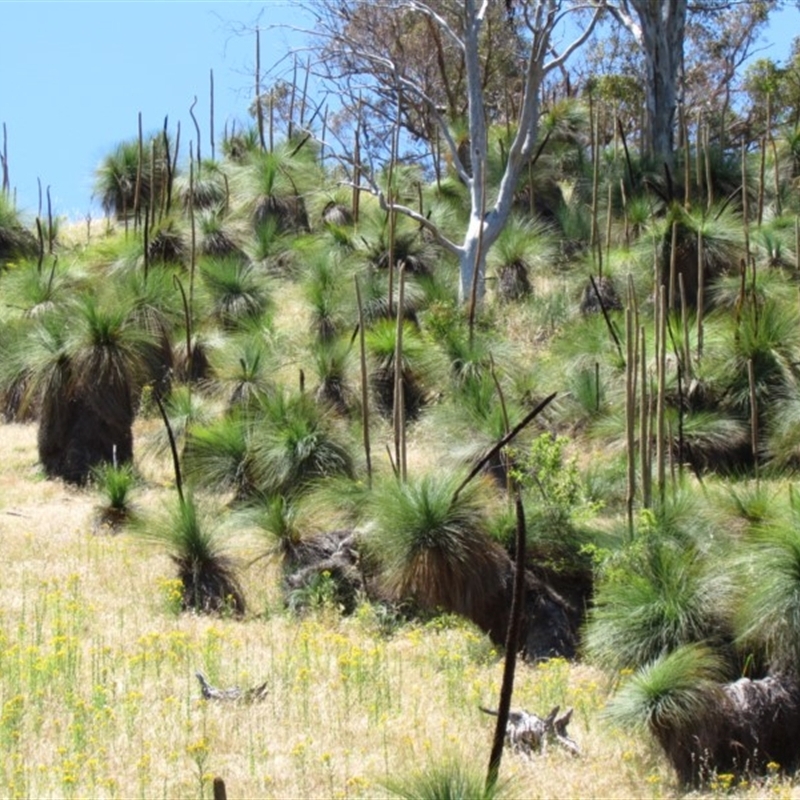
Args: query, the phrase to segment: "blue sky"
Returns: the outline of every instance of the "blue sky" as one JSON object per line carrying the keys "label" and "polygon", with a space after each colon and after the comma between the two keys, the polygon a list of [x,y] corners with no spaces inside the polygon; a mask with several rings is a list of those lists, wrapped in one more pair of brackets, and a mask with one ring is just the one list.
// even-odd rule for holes
{"label": "blue sky", "polygon": [[[45,192],[49,185],[55,214],[81,220],[90,210],[95,219],[101,211],[91,204],[93,173],[102,158],[121,141],[137,137],[138,113],[142,113],[144,132],[160,130],[167,115],[171,132],[181,122],[181,154],[185,156],[189,139],[197,139],[188,109],[197,95],[195,113],[201,128],[202,155],[210,155],[209,112],[209,73],[213,68],[215,89],[215,136],[218,146],[225,122],[247,123],[247,109],[253,91],[254,25],[305,26],[301,0],[269,0],[265,2],[155,2],[39,2],[28,0],[21,2],[0,2],[0,123],[6,124],[10,183],[16,189],[18,208],[34,216],[38,206],[38,177]],[[788,53],[792,37],[800,32],[800,12],[793,4],[775,18],[761,55],[781,61]],[[283,26],[262,32],[262,70],[271,67],[303,39]]]}
{"label": "blue sky", "polygon": [[[181,122],[181,159],[187,156],[189,139],[197,139],[189,108],[197,95],[194,112],[200,126],[202,157],[210,156],[210,70],[214,69],[214,110],[217,148],[226,121],[245,123],[254,83],[255,37],[251,31],[257,25],[303,24],[296,3],[280,0],[264,2],[0,2],[0,123],[6,123],[10,184],[16,188],[18,208],[35,216],[38,206],[38,176],[44,191],[50,186],[54,214],[82,219],[91,208],[94,218],[102,212],[90,204],[94,169],[118,142],[137,137],[139,111],[145,132],[161,129],[167,114],[171,132]],[[266,70],[303,39],[283,28],[261,32],[261,70]]]}

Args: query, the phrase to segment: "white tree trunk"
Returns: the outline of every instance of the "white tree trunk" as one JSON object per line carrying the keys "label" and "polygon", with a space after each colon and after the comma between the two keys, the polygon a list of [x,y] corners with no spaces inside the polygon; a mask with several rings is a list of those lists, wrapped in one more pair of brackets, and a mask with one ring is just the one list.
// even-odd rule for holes
{"label": "white tree trunk", "polygon": [[[463,0],[463,27],[457,31],[429,5],[421,0],[389,0],[388,6],[398,11],[424,14],[462,52],[465,64],[470,154],[468,164],[462,163],[456,143],[449,134],[447,121],[420,88],[404,76],[376,42],[375,50],[366,50],[363,42],[355,42],[337,31],[336,23],[326,30],[307,33],[328,38],[342,51],[353,50],[363,60],[376,66],[378,75],[390,75],[394,88],[417,95],[431,106],[431,113],[436,118],[456,171],[468,188],[470,203],[469,222],[461,242],[451,240],[419,210],[392,203],[393,210],[412,218],[431,233],[445,249],[457,257],[460,265],[459,299],[462,304],[470,301],[474,275],[477,268],[476,298],[479,302],[484,296],[486,255],[508,221],[521,172],[532,156],[536,142],[539,119],[539,98],[543,79],[549,71],[561,66],[590,36],[601,14],[602,5],[594,6],[595,13],[580,35],[559,54],[553,53],[551,36],[566,12],[562,7],[563,0],[528,0],[520,11],[523,17],[529,49],[524,66],[525,77],[516,133],[509,149],[505,172],[497,191],[487,198],[486,169],[489,142],[480,49],[481,31],[492,0]],[[347,0],[319,0],[334,20],[350,19]],[[390,207],[384,192],[369,175],[364,175],[372,190],[386,210]],[[350,5],[354,7],[365,0],[350,0]]]}

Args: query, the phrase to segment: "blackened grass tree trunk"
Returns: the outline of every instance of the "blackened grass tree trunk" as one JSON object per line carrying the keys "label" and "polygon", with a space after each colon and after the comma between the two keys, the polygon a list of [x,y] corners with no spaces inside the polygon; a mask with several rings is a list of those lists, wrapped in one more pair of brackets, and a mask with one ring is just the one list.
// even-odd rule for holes
{"label": "blackened grass tree trunk", "polygon": [[121,464],[131,461],[133,454],[132,426],[135,414],[135,395],[152,376],[147,374],[147,353],[153,337],[131,323],[126,309],[85,295],[73,305],[43,317],[31,331],[21,353],[16,354],[30,378],[30,393],[41,400],[38,446],[40,460],[47,476],[82,485],[87,481],[94,467],[104,462]]}
{"label": "blackened grass tree trunk", "polygon": [[[487,186],[490,114],[485,89],[481,44],[491,0],[464,0],[458,27],[437,10],[443,5],[412,0],[391,0],[385,4],[386,13],[421,16],[462,56],[465,78],[462,90],[466,93],[469,149],[466,154],[452,136],[450,121],[400,61],[389,56],[383,42],[375,38],[374,47],[350,33],[349,22],[364,4],[359,0],[340,2],[321,0],[314,5],[317,26],[309,34],[322,40],[328,65],[344,64],[351,72],[335,74],[336,66],[329,66],[324,77],[347,95],[352,106],[364,109],[364,97],[369,91],[397,97],[410,97],[428,107],[457,175],[469,191],[469,218],[460,241],[444,232],[420,210],[395,202],[378,182],[375,170],[361,170],[366,186],[378,198],[383,208],[404,214],[423,226],[443,248],[459,259],[459,300],[464,305],[470,300],[475,272],[477,268],[476,296],[479,302],[484,293],[486,255],[507,223],[519,180],[535,152],[539,122],[541,87],[548,73],[562,66],[569,56],[589,38],[602,11],[601,4],[589,3],[593,15],[580,34],[561,53],[554,53],[553,32],[572,10],[561,0],[536,0],[515,6],[514,24],[520,25],[526,50],[522,57],[520,98],[505,167],[498,186]],[[353,75],[353,65],[360,65],[362,75]]]}

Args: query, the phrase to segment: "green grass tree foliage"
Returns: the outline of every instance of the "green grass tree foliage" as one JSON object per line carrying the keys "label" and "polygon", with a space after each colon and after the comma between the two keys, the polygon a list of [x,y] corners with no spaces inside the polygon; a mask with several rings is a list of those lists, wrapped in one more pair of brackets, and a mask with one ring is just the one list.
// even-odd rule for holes
{"label": "green grass tree foliage", "polygon": [[242,615],[246,609],[245,599],[236,572],[235,564],[229,553],[229,545],[219,527],[219,515],[200,507],[197,501],[190,493],[158,517],[141,519],[136,528],[141,537],[163,547],[175,565],[182,588],[181,608],[188,611]]}
{"label": "green grass tree foliage", "polygon": [[729,559],[729,569],[738,576],[738,591],[734,592],[733,619],[739,645],[747,652],[752,652],[766,660],[772,673],[790,676],[797,682],[800,677],[798,666],[800,662],[800,533],[797,528],[800,517],[800,504],[793,495],[791,507],[781,518],[759,526],[749,533],[743,545]]}
{"label": "green grass tree foliage", "polygon": [[[403,406],[406,419],[416,419],[426,402],[428,390],[432,385],[438,370],[439,360],[435,351],[423,338],[416,327],[406,322],[403,327],[402,353],[399,367],[402,377]],[[365,333],[366,348],[371,361],[369,379],[377,410],[385,417],[391,417],[394,409],[395,383],[397,348],[397,325],[393,320],[383,319],[375,322]]]}
{"label": "green grass tree foliage", "polygon": [[354,346],[348,338],[340,338],[330,341],[317,341],[311,345],[311,356],[313,360],[313,370],[316,380],[314,396],[318,402],[340,415],[346,415],[351,409],[355,400],[353,388],[350,383],[350,374],[357,356]]}
{"label": "green grass tree foliage", "polygon": [[113,151],[104,157],[95,173],[94,192],[108,215],[113,214],[119,220],[132,216],[138,201],[138,210],[160,207],[165,203],[171,167],[168,159],[174,156],[171,145],[166,142],[162,132],[143,137],[141,151],[138,138],[127,140],[118,144]]}
{"label": "green grass tree foliage", "polygon": [[407,772],[395,775],[383,783],[390,796],[406,800],[501,800],[501,798],[513,796],[513,784],[503,781],[487,785],[485,775],[474,762],[467,762],[454,756],[440,761],[432,761],[426,766]]}
{"label": "green grass tree foliage", "polygon": [[208,385],[221,394],[229,408],[256,409],[262,398],[275,389],[275,373],[277,369],[277,357],[273,340],[262,331],[246,331],[241,333],[229,335],[222,340],[219,346],[211,349],[209,355],[213,376]]}
{"label": "green grass tree foliage", "polygon": [[626,730],[646,728],[660,744],[672,765],[683,788],[710,786],[724,774],[732,781],[749,782],[755,776],[771,774],[779,768],[792,773],[798,766],[796,741],[800,731],[800,688],[795,681],[780,675],[771,675],[758,679],[742,677],[731,682],[725,661],[714,649],[702,644],[691,644],[662,655],[637,670],[623,685],[606,710],[607,716]]}
{"label": "green grass tree foliage", "polygon": [[763,414],[770,408],[772,400],[794,396],[800,381],[798,362],[800,355],[800,320],[795,301],[788,303],[767,298],[763,303],[757,300],[745,302],[734,319],[725,313],[716,325],[711,319],[708,338],[710,367],[716,374],[719,384],[732,408],[750,415],[751,390],[748,363],[753,365],[753,385],[759,413]]}
{"label": "green grass tree foliage", "polygon": [[[738,271],[739,260],[744,256],[744,231],[741,218],[729,209],[721,206],[707,209],[687,211],[676,203],[672,203],[664,219],[658,221],[654,233],[658,240],[658,251],[660,280],[664,285],[673,287],[673,308],[680,309],[679,276],[683,276],[686,301],[689,306],[696,306],[700,292],[700,268],[702,267],[703,288],[707,289],[714,280],[727,271]],[[650,260],[652,252],[652,243],[646,235],[640,241],[644,259]],[[676,228],[674,261],[675,275],[671,276],[673,224]],[[702,260],[699,251],[701,244],[698,237],[702,237]]]}
{"label": "green grass tree foliage", "polygon": [[642,665],[640,669],[624,683],[607,709],[606,716],[623,730],[649,730],[661,744],[675,768],[682,785],[701,784],[715,766],[714,753],[700,751],[693,738],[700,731],[706,741],[710,732],[702,729],[712,721],[713,709],[721,705],[724,697],[721,685],[726,676],[723,662],[712,649],[702,644],[684,644],[676,649],[657,656]]}
{"label": "green grass tree foliage", "polygon": [[201,488],[216,492],[233,492],[235,499],[241,501],[257,493],[258,487],[251,445],[251,439],[253,423],[250,415],[244,409],[235,409],[205,424],[191,426],[186,434],[183,458],[183,465],[186,479]]}
{"label": "green grass tree foliage", "polygon": [[[488,370],[472,364],[461,363],[464,370],[476,370],[473,374],[457,383],[455,389],[445,402],[437,404],[432,411],[437,429],[448,446],[448,451],[457,464],[472,466],[485,456],[507,432],[507,425],[512,426],[522,419],[525,413],[520,404],[508,398],[501,404],[496,385]],[[483,470],[491,476],[501,488],[508,488],[508,466],[514,464],[514,456],[506,449],[490,457]]]}
{"label": "green grass tree foliage", "polygon": [[207,425],[191,427],[186,440],[185,453],[185,468],[187,477],[201,487],[217,491],[233,491],[236,501],[243,501],[260,495],[292,497],[302,493],[320,479],[340,475],[352,478],[356,471],[349,443],[335,431],[330,419],[310,395],[274,391],[257,396],[249,408],[236,407]]}
{"label": "green grass tree foliage", "polygon": [[252,438],[255,481],[260,493],[270,496],[293,497],[303,493],[319,480],[337,476],[353,478],[355,474],[355,464],[349,441],[336,429],[330,416],[310,395],[302,393],[276,392],[263,397]]}
{"label": "green grass tree foliage", "polygon": [[551,269],[557,258],[556,242],[546,225],[537,221],[529,221],[513,216],[499,236],[494,246],[487,257],[487,265],[494,273],[497,281],[496,292],[499,299],[505,302],[520,300],[530,295],[533,289],[531,279],[536,268]]}
{"label": "green grass tree foliage", "polygon": [[23,219],[9,196],[4,192],[0,192],[0,269],[6,268],[9,264],[21,258],[33,257],[37,250],[37,243],[35,238],[23,223]]}
{"label": "green grass tree foliage", "polygon": [[376,488],[371,509],[372,525],[365,542],[368,551],[374,554],[380,564],[383,585],[394,599],[412,601],[422,608],[431,611],[441,610],[465,616],[490,635],[496,643],[504,643],[508,618],[513,567],[507,555],[488,535],[486,511],[488,499],[485,486],[479,481],[470,482],[456,497],[455,492],[462,479],[461,473],[437,472],[426,474],[403,483],[389,479]]}
{"label": "green grass tree foliage", "polygon": [[141,388],[152,376],[148,374],[146,354],[152,337],[129,321],[128,309],[89,294],[81,296],[60,309],[44,315],[37,319],[27,335],[18,339],[10,360],[10,371],[25,378],[26,394],[39,408],[38,448],[40,460],[47,475],[80,484],[85,483],[93,467],[102,462],[127,463],[133,456],[132,426],[135,414],[135,398]]}
{"label": "green grass tree foliage", "polygon": [[731,634],[722,612],[723,591],[714,579],[698,548],[683,538],[665,532],[656,525],[653,531],[639,538],[604,568],[595,591],[593,607],[590,611],[582,645],[590,660],[611,671],[638,668],[681,646],[703,642],[716,642],[719,647]]}
{"label": "green grass tree foliage", "polygon": [[244,155],[240,164],[231,170],[230,180],[231,204],[250,221],[254,231],[266,223],[272,223],[278,233],[309,230],[309,222],[304,199],[306,192],[319,185],[321,176],[315,162],[314,144],[308,142],[302,147],[298,148],[296,143],[285,141],[270,151],[251,151]]}
{"label": "green grass tree foliage", "polygon": [[114,532],[134,516],[134,511],[131,501],[131,493],[137,479],[132,464],[128,463],[120,465],[101,463],[92,469],[92,480],[103,499],[96,515],[96,530],[104,529]]}
{"label": "green grass tree foliage", "polygon": [[253,266],[236,257],[229,257],[223,258],[204,258],[199,265],[200,271],[204,285],[211,299],[212,313],[221,326],[228,330],[237,330],[248,323],[259,322],[269,309],[271,299],[265,277]]}

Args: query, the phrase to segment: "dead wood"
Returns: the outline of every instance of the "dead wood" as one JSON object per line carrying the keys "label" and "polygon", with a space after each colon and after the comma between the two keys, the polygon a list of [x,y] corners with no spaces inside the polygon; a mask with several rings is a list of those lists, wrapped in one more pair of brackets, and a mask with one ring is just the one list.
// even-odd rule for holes
{"label": "dead wood", "polygon": [[237,686],[225,689],[221,689],[210,684],[202,672],[197,671],[196,676],[200,684],[202,697],[206,700],[215,701],[246,703],[251,703],[261,701],[265,699],[268,693],[267,683],[265,682],[254,687],[243,690]]}
{"label": "dead wood", "polygon": [[[569,710],[559,718],[558,714],[560,707],[556,705],[545,718],[524,710],[510,710],[506,731],[506,744],[513,752],[531,758],[537,754],[545,754],[549,745],[559,746],[574,756],[580,756],[580,748],[567,732],[567,727],[571,719],[573,710]],[[498,711],[480,706],[481,711],[494,716],[498,716]]]}

